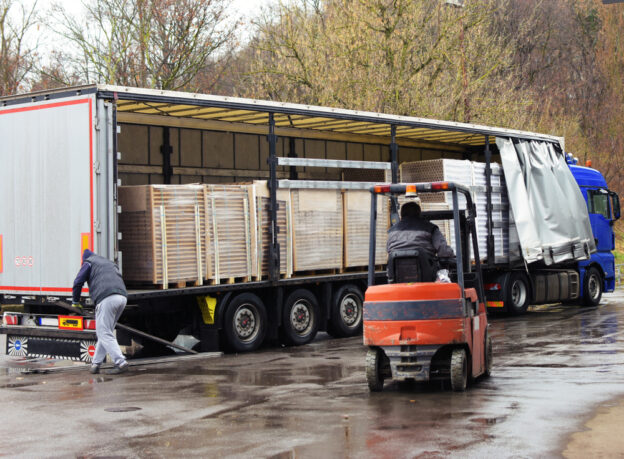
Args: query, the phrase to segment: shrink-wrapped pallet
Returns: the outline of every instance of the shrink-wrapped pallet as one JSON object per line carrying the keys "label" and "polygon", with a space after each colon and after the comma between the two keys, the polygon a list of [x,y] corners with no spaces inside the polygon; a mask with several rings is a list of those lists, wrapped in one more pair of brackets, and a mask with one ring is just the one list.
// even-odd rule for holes
{"label": "shrink-wrapped pallet", "polygon": [[250,204],[250,185],[204,185],[205,194],[206,240],[207,277],[214,283],[232,283],[236,281],[249,281],[254,273],[255,256],[254,249],[256,243],[254,228],[255,224],[253,208]]}
{"label": "shrink-wrapped pallet", "polygon": [[119,231],[123,234],[119,245],[122,255],[124,280],[130,284],[154,284],[166,288],[171,284],[185,284],[191,282],[196,285],[201,285],[206,269],[203,256],[205,226],[203,186],[199,185],[148,185],[146,186],[126,186],[118,188],[118,201],[122,211],[119,218]]}
{"label": "shrink-wrapped pallet", "polygon": [[[348,190],[343,193],[344,225],[344,268],[368,267],[369,258],[371,193],[368,191]],[[387,252],[386,247],[389,224],[389,198],[382,196],[378,196],[377,203],[376,239],[375,265],[387,264]]]}
{"label": "shrink-wrapped pallet", "polygon": [[[487,215],[486,206],[487,202],[485,168],[485,164],[466,160],[440,159],[405,163],[400,165],[401,183],[447,181],[457,183],[468,187],[477,209],[477,216],[476,225],[480,258],[484,260],[487,256]],[[492,192],[491,196],[493,208],[492,213],[493,224],[492,233],[494,237],[495,262],[507,262],[513,259],[513,254],[518,251],[510,248],[510,233],[512,240],[517,240],[515,225],[509,215],[509,207],[502,167],[498,164],[492,162],[491,167],[492,172],[491,179]],[[420,196],[423,203],[437,203],[444,204],[450,209],[452,205],[452,193],[422,193]],[[448,242],[454,246],[455,237],[452,223],[439,228],[444,232]],[[459,193],[459,201],[460,209],[465,209],[466,205],[465,198]]]}
{"label": "shrink-wrapped pallet", "polygon": [[339,190],[317,190],[299,189],[301,190],[291,190],[294,260],[294,272],[320,270],[341,270],[343,251],[343,227],[342,194]]}
{"label": "shrink-wrapped pallet", "polygon": [[[255,272],[259,278],[265,278],[269,276],[269,265],[271,237],[271,225],[270,196],[267,181],[253,181],[253,192],[256,204],[256,250],[257,264]],[[293,257],[290,190],[277,190],[277,241],[279,245],[280,259],[280,274],[287,278],[292,276],[293,270]]]}

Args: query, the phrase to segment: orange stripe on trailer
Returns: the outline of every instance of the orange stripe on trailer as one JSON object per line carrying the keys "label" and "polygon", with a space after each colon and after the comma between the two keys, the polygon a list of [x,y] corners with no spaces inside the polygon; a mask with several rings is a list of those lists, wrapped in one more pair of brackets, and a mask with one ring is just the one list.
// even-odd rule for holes
{"label": "orange stripe on trailer", "polygon": [[91,234],[89,233],[81,233],[81,249],[80,253],[81,259],[80,264],[82,264],[82,255],[85,249],[87,249],[92,250],[91,239]]}

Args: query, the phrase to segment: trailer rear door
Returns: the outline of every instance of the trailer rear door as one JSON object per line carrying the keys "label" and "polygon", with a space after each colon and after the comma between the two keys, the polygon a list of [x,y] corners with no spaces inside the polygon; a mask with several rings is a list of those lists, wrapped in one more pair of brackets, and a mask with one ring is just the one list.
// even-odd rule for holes
{"label": "trailer rear door", "polygon": [[80,266],[82,249],[94,247],[94,96],[84,96],[51,101],[0,108],[0,222],[0,293],[11,294],[66,296],[71,295],[72,281]]}

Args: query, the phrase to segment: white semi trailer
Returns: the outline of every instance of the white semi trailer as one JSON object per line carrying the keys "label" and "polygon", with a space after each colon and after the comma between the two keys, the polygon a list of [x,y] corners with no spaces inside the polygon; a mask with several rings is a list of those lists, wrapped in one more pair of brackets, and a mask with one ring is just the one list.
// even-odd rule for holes
{"label": "white semi trailer", "polygon": [[[276,193],[281,188],[365,189],[386,177],[396,183],[399,163],[441,158],[470,159],[486,162],[488,207],[491,211],[490,161],[500,158],[496,141],[517,144],[535,142],[563,156],[563,138],[521,131],[426,119],[295,104],[103,85],[89,85],[0,98],[0,265],[0,304],[23,304],[21,313],[5,313],[0,333],[0,352],[24,356],[59,356],[90,361],[95,340],[94,321],[69,319],[56,302],[71,297],[72,282],[79,268],[83,249],[89,248],[123,266],[124,255],[120,250],[117,189],[122,185],[248,182],[257,179],[268,180],[271,200],[271,242],[269,278],[251,282],[172,288],[129,289],[129,304],[120,322],[169,341],[181,333],[197,337],[199,351],[225,346],[236,351],[256,350],[266,339],[306,344],[322,329],[340,337],[356,334],[361,330],[363,294],[367,284],[366,272],[310,273],[285,279],[280,276]],[[523,313],[529,303],[578,298],[582,293],[582,274],[574,264],[589,257],[588,251],[548,267],[539,256],[531,262],[497,263],[493,256],[492,218],[488,216],[487,250],[483,267],[493,294],[492,306]],[[600,266],[598,284],[600,294],[613,272]],[[542,295],[544,285],[556,286],[557,298]],[[129,345],[131,336],[118,330],[119,341]],[[587,220],[587,208],[583,205],[577,218]],[[210,306],[209,315],[198,306],[198,300]],[[522,299],[512,293],[520,285],[524,290]],[[379,269],[376,276],[385,277],[384,269]],[[396,203],[391,212],[396,219]]]}

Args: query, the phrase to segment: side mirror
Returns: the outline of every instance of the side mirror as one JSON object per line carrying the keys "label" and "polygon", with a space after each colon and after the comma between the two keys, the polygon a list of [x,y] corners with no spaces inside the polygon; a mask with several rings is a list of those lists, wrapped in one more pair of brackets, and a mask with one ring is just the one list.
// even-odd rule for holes
{"label": "side mirror", "polygon": [[613,219],[614,221],[619,219],[620,217],[620,207],[619,198],[616,192],[609,192],[609,194],[611,198],[612,211]]}

